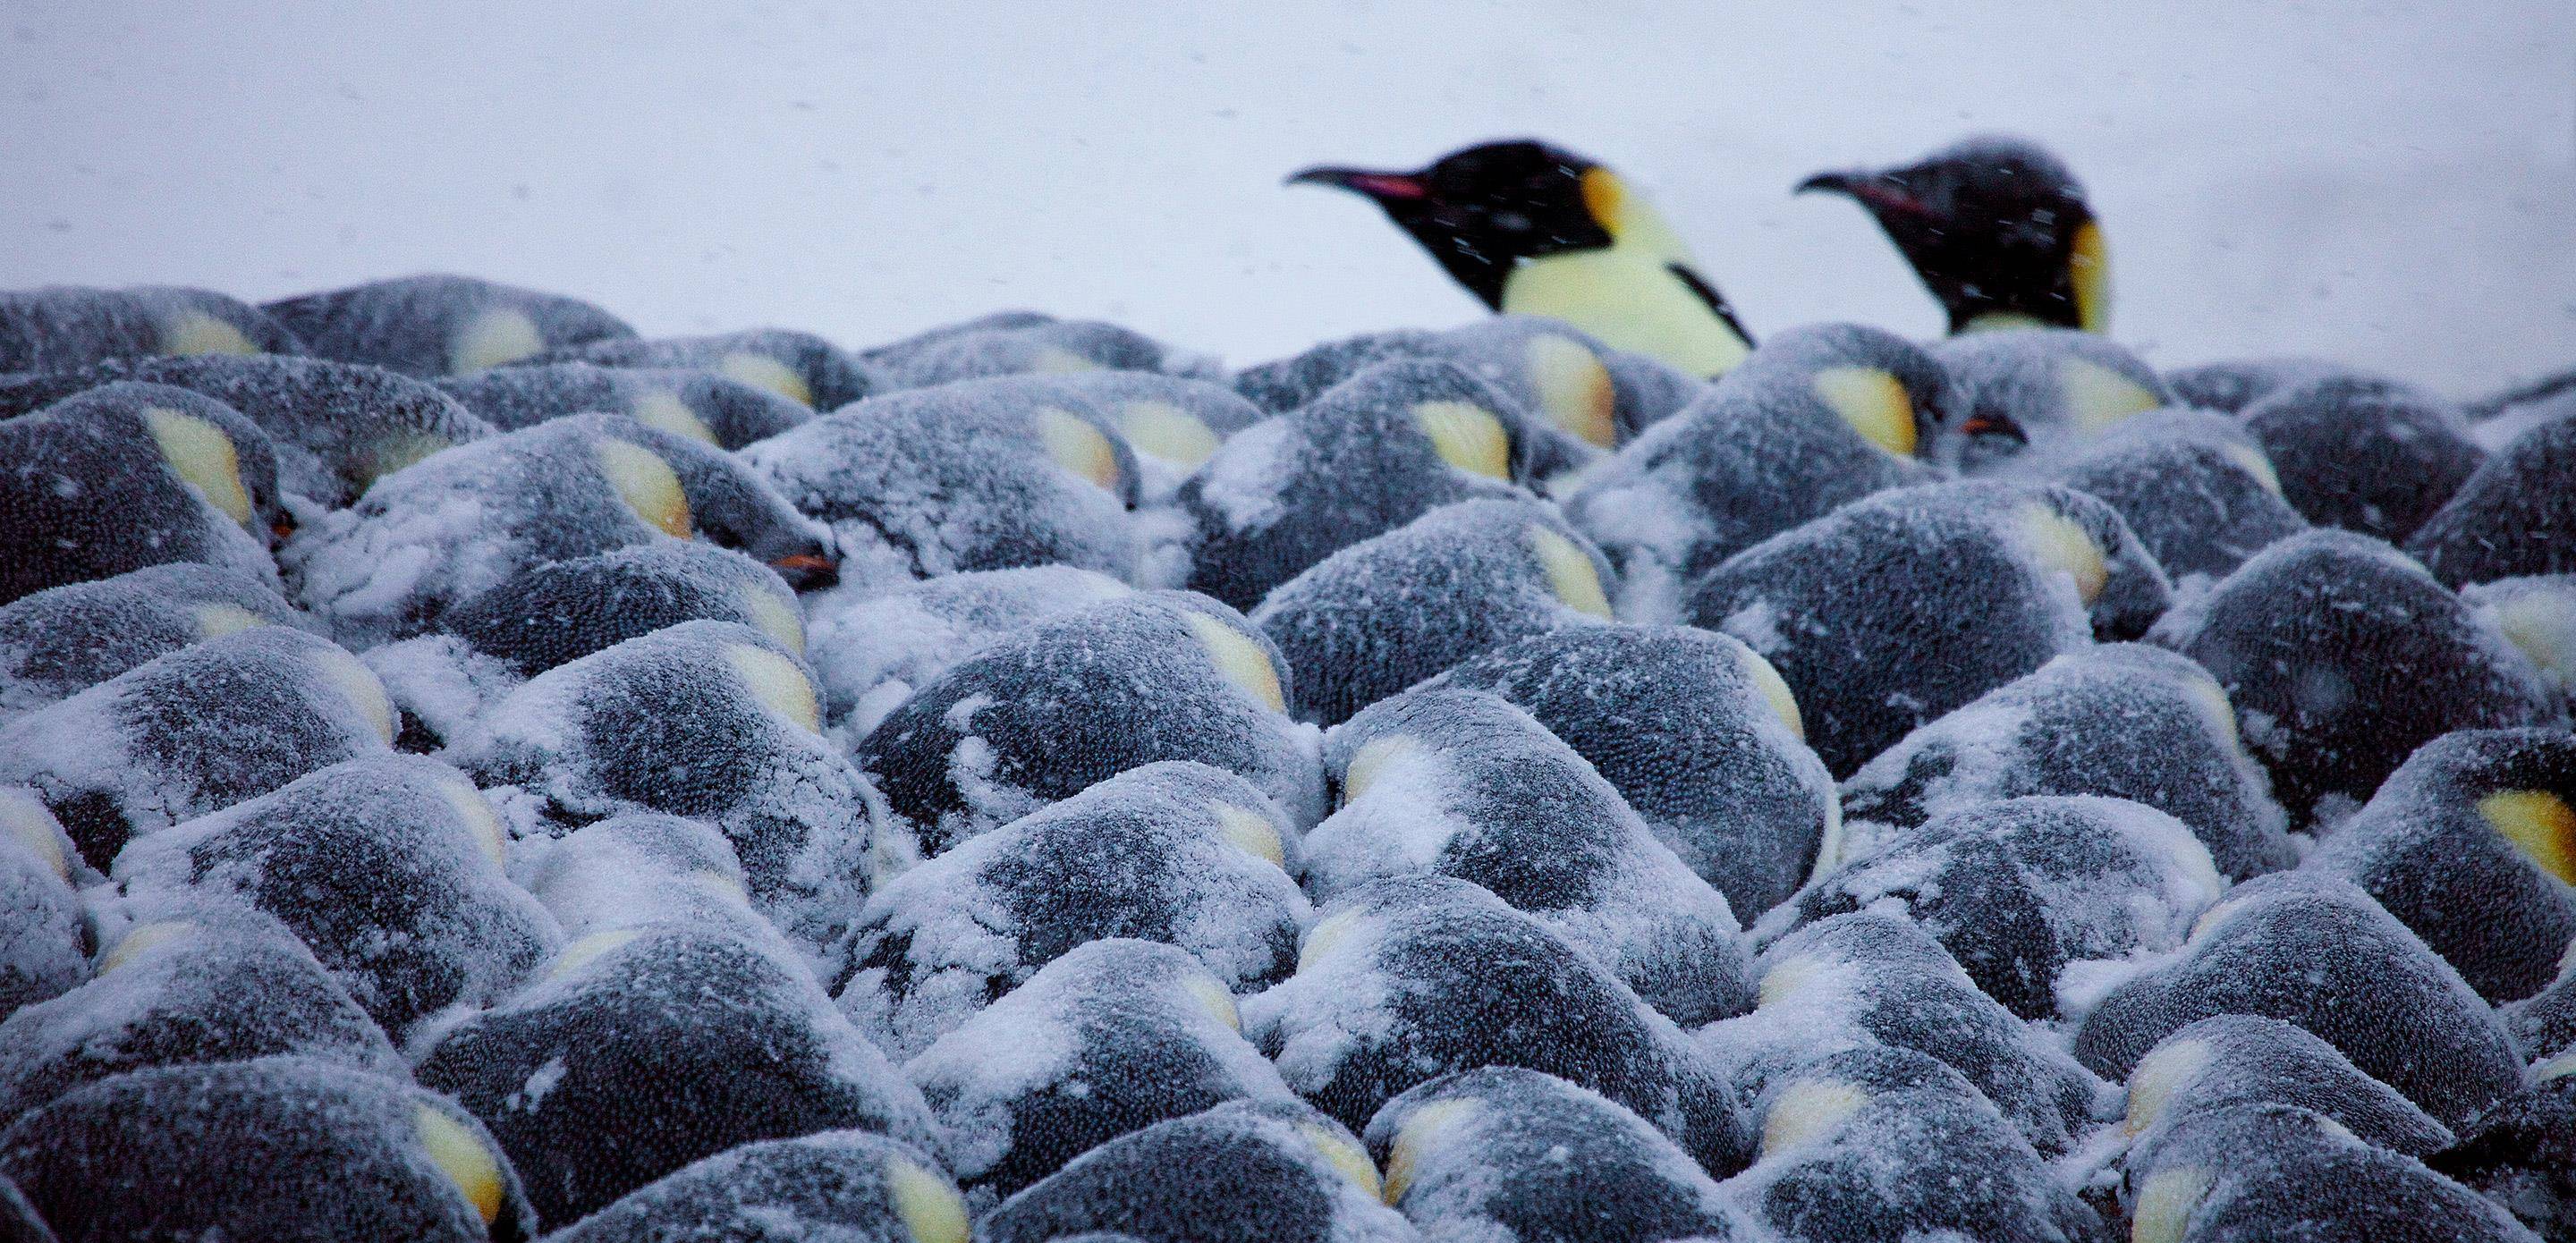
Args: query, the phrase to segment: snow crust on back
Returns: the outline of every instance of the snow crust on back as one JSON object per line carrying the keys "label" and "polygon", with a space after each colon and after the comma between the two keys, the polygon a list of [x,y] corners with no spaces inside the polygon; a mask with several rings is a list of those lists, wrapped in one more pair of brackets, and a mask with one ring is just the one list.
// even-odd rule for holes
{"label": "snow crust on back", "polygon": [[1117,578],[1072,566],[1049,565],[946,575],[902,584],[884,592],[852,587],[825,593],[808,600],[808,658],[816,669],[828,716],[854,739],[867,735],[901,702],[954,665],[1033,625],[1133,591]]}
{"label": "snow crust on back", "polygon": [[561,930],[535,900],[505,877],[500,822],[459,771],[437,761],[410,755],[344,761],[301,778],[276,791],[143,839],[118,857],[112,876],[133,894],[216,894],[269,911],[302,937],[371,1016],[397,1037],[425,1017],[454,1004],[487,1004],[515,986],[563,941]]}
{"label": "snow crust on back", "polygon": [[1690,627],[1651,625],[1569,627],[1507,645],[1461,663],[1432,683],[1489,691],[1524,709],[1593,765],[1668,848],[1727,897],[1738,916],[1750,920],[1780,902],[1807,878],[1840,831],[1839,799],[1831,778],[1764,684],[1758,656],[1736,637]]}
{"label": "snow crust on back", "polygon": [[869,1037],[897,1057],[909,1056],[963,1023],[1050,962],[1093,940],[1122,937],[1169,943],[1189,952],[1227,990],[1246,993],[1285,977],[1293,966],[1299,928],[1311,914],[1306,899],[1281,865],[1295,866],[1304,856],[1295,827],[1270,799],[1236,774],[1191,762],[1162,762],[1131,769],[923,863],[879,889],[854,920],[849,978],[839,994],[840,1005]]}
{"label": "snow crust on back", "polygon": [[1163,344],[1129,329],[1102,321],[1062,320],[1035,312],[1011,311],[931,329],[915,336],[862,351],[860,357],[892,387],[918,388],[977,378],[1023,374],[1080,374],[1093,370],[1160,372],[1199,379],[1213,374],[1213,362]]}
{"label": "snow crust on back", "polygon": [[276,319],[227,295],[210,290],[176,286],[140,286],[118,289],[70,286],[0,292],[0,372],[62,372],[104,360],[214,350],[300,354],[306,345]]}
{"label": "snow crust on back", "polygon": [[23,413],[67,396],[113,382],[132,381],[179,387],[224,403],[257,425],[276,446],[281,489],[308,513],[340,508],[354,502],[376,479],[454,445],[494,434],[493,427],[426,382],[376,367],[305,357],[213,355],[122,360],[61,374],[0,377],[0,414]]}
{"label": "snow crust on back", "polygon": [[1869,762],[1844,785],[1845,831],[1852,850],[1866,850],[1869,841],[1981,803],[2033,795],[2097,795],[2140,802],[2181,820],[2200,839],[2223,872],[2236,879],[2287,866],[2296,858],[2262,770],[2245,750],[2225,694],[2197,664],[2163,650],[2132,643],[2080,647],[1914,731]]}
{"label": "snow crust on back", "polygon": [[1444,876],[1375,881],[1327,907],[1306,934],[1296,974],[1244,1004],[1245,1029],[1301,1095],[1335,1117],[1364,1124],[1389,1098],[1441,1073],[1492,1064],[1548,1072],[1603,1094],[1655,1124],[1716,1176],[1742,1166],[1751,1141],[1731,1093],[1691,1040],[1583,951],[1476,885]]}
{"label": "snow crust on back", "polygon": [[585,361],[497,368],[439,380],[436,386],[500,431],[520,430],[554,418],[588,412],[620,413],[668,431],[701,436],[724,449],[736,449],[811,420],[812,409],[778,392],[712,371],[686,368],[605,367]]}
{"label": "snow crust on back", "polygon": [[1123,1134],[1235,1100],[1296,1102],[1276,1070],[1240,1035],[1235,1007],[1224,986],[1181,949],[1152,942],[1110,938],[1088,943],[1046,965],[1007,995],[945,1035],[903,1066],[941,1124],[951,1169],[976,1203],[990,1204],[1060,1169],[1065,1162]]}
{"label": "snow crust on back", "polygon": [[1376,879],[1417,875],[1448,875],[1478,883],[1581,947],[1672,1020],[1692,1027],[1750,1007],[1749,959],[1726,899],[1664,847],[1596,770],[1526,713],[1487,693],[1434,686],[1411,690],[1364,710],[1327,736],[1324,762],[1346,801],[1307,836],[1309,892],[1327,903]]}
{"label": "snow crust on back", "polygon": [[165,899],[141,903],[135,917],[145,932],[134,949],[110,946],[107,971],[59,997],[17,1010],[0,1023],[0,1115],[16,1117],[87,1084],[129,1071],[158,1066],[203,1064],[289,1054],[329,1061],[398,1080],[408,1072],[384,1033],[289,930],[261,912],[205,900]]}
{"label": "snow crust on back", "polygon": [[2468,608],[2413,560],[2378,540],[2339,530],[2315,530],[2280,541],[2251,559],[2205,595],[2163,616],[2150,638],[2199,662],[2226,689],[2248,747],[2268,767],[2276,795],[2295,825],[2339,820],[2361,802],[2419,745],[2449,730],[2549,724],[2561,718],[2562,705],[2521,650],[2472,616]]}
{"label": "snow crust on back", "polygon": [[938,1134],[917,1090],[836,1012],[813,978],[761,948],[716,931],[667,925],[592,940],[504,1003],[449,1027],[415,1063],[422,1084],[449,1094],[487,1123],[527,1180],[538,1215],[548,1227],[559,1227],[681,1166],[747,1142],[849,1127],[879,1132],[936,1154]]}
{"label": "snow crust on back", "polygon": [[574,298],[457,275],[428,274],[377,281],[278,300],[261,308],[303,337],[308,352],[319,357],[374,365],[417,376],[436,376],[508,362],[545,348],[635,336],[631,327],[601,308]]}
{"label": "snow crust on back", "polygon": [[1718,1184],[1663,1133],[1615,1102],[1554,1076],[1516,1068],[1485,1068],[1448,1075],[1419,1085],[1380,1108],[1367,1127],[1366,1140],[1388,1174],[1387,1198],[1432,1241],[1628,1238],[1736,1237],[1743,1225],[1725,1206]]}
{"label": "snow crust on back", "polygon": [[302,630],[263,625],[171,653],[0,727],[0,785],[30,785],[70,832],[90,866],[103,870],[126,841],[266,793],[311,772],[346,759],[386,753],[390,738],[390,706],[379,684],[346,652]]}
{"label": "snow crust on back", "polygon": [[148,567],[114,577],[49,589],[0,606],[0,721],[73,695],[160,656],[255,623],[311,627],[278,593],[273,584],[240,572],[191,563]]}
{"label": "snow crust on back", "polygon": [[2307,521],[2281,496],[2278,475],[2251,434],[2234,420],[2203,411],[2172,409],[2134,416],[2093,442],[2056,472],[2056,480],[2111,504],[2174,581],[2179,594],[2196,594],[2270,544],[2306,529]]}
{"label": "snow crust on back", "polygon": [[1824,918],[1773,943],[1759,959],[1761,1003],[1751,1014],[1702,1029],[1699,1042],[1747,1097],[1759,1097],[1781,1079],[1826,1054],[1849,1048],[1884,1045],[1916,1050],[1957,1070],[1998,1107],[2024,1140],[2044,1154],[2065,1154],[2101,1108],[2108,1087],[1980,989],[1928,930],[1897,916],[1864,910]]}
{"label": "snow crust on back", "polygon": [[532,844],[531,863],[543,857],[545,841],[606,816],[647,811],[703,819],[722,831],[738,853],[757,907],[815,950],[835,941],[878,871],[870,853],[881,805],[866,781],[815,727],[809,678],[795,657],[762,632],[725,622],[695,620],[633,639],[541,674],[505,697],[446,754],[488,790],[516,839]]}
{"label": "snow crust on back", "polygon": [[1154,592],[1110,600],[1033,625],[954,665],[890,714],[854,748],[853,757],[883,791],[898,822],[887,846],[889,856],[928,857],[1128,769],[1163,760],[1196,760],[1247,778],[1301,826],[1320,817],[1321,782],[1311,733],[1290,722],[1274,705],[1295,693],[1285,659],[1239,614],[1194,593]]}
{"label": "snow crust on back", "polygon": [[1237,1101],[1155,1125],[1105,1144],[1068,1164],[1064,1170],[1011,1198],[978,1224],[991,1243],[1044,1243],[1135,1238],[1193,1243],[1265,1243],[1288,1237],[1320,1243],[1408,1243],[1419,1238],[1403,1218],[1379,1202],[1377,1181],[1358,1142],[1347,1129],[1303,1105]]}
{"label": "snow crust on back", "polygon": [[[2168,581],[2114,512],[2094,498],[2059,487],[1965,480],[1881,493],[1745,550],[1695,583],[1683,608],[1686,622],[1735,634],[1776,666],[1801,705],[1809,742],[1833,773],[1845,777],[1909,731],[2094,639],[2135,638],[2169,601]],[[1847,590],[1857,574],[1874,587],[1865,594]],[[2089,605],[2077,571],[2093,579]]]}
{"label": "snow crust on back", "polygon": [[1360,709],[1473,656],[1531,636],[1600,620],[1597,593],[1588,611],[1567,601],[1538,550],[1548,536],[1567,544],[1598,587],[1610,583],[1606,562],[1552,512],[1535,503],[1477,499],[1435,509],[1400,528],[1335,553],[1272,591],[1251,617],[1276,643],[1299,678],[1292,704],[1299,718],[1331,726]]}
{"label": "snow crust on back", "polygon": [[1113,430],[1102,430],[1119,483],[1116,490],[1075,473],[1052,458],[1040,431],[1048,407],[1037,393],[969,385],[888,394],[844,409],[745,448],[742,456],[794,505],[830,528],[841,555],[862,565],[923,577],[1057,562],[1129,580],[1140,551],[1126,513],[1137,478],[1132,454]]}
{"label": "snow crust on back", "polygon": [[2193,918],[2221,896],[2225,882],[2188,826],[2153,808],[2119,799],[2032,797],[1969,805],[1879,838],[1805,890],[1781,914],[1806,924],[1862,909],[1909,918],[1938,939],[1982,990],[2027,1021],[2061,1013],[2060,983],[2074,975],[2170,952],[2179,947]]}

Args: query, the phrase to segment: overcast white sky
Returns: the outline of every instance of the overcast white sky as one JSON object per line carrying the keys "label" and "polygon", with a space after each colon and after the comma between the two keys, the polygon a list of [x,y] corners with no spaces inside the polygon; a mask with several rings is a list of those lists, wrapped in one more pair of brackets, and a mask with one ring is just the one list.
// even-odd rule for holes
{"label": "overcast white sky", "polygon": [[1222,4],[505,4],[0,0],[0,284],[197,282],[256,299],[384,275],[449,269],[588,295],[654,333],[778,323],[859,345],[1006,305],[1117,319],[1243,363],[1364,328],[1464,320],[1477,308],[1361,202],[1277,181],[1313,161],[1413,164],[1467,141],[1529,132],[1598,156],[1649,186],[1756,331],[1829,316],[1933,333],[1933,306],[1848,202],[1787,193],[1810,170],[1906,157],[1974,129],[2018,130],[2056,146],[2091,185],[2115,252],[2118,334],[2166,365],[2243,353],[2310,351],[2377,366],[2465,395],[2576,361],[2576,2],[2124,3]]}

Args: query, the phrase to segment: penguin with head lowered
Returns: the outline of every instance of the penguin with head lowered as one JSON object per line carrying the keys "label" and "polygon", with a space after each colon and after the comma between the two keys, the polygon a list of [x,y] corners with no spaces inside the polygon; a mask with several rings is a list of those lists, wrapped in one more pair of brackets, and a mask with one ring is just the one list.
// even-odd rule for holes
{"label": "penguin with head lowered", "polygon": [[2110,305],[2109,266],[2102,231],[2080,185],[2058,158],[2028,141],[2002,136],[1971,137],[1906,166],[1818,173],[1799,184],[1798,192],[1823,191],[1849,196],[1871,214],[1947,313],[1951,333],[1999,327],[2064,327],[2099,332],[2107,328]]}
{"label": "penguin with head lowered", "polygon": [[1468,146],[1411,173],[1322,166],[1300,171],[1289,182],[1338,187],[1368,197],[1431,254],[1453,278],[1496,312],[1552,317],[1570,323],[1615,348],[1646,355],[1696,376],[1713,376],[1730,369],[1752,350],[1750,337],[1718,290],[1700,275],[1681,240],[1634,187],[1608,167],[1562,149],[1525,139]]}

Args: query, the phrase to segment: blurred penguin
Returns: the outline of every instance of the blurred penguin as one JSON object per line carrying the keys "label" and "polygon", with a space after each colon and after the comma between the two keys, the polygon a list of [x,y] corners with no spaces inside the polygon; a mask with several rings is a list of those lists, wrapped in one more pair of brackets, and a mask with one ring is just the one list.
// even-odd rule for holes
{"label": "blurred penguin", "polygon": [[1290,182],[1342,188],[1373,200],[1456,280],[1494,311],[1563,319],[1615,348],[1645,354],[1696,376],[1720,375],[1744,359],[1753,342],[1722,295],[1700,275],[1680,238],[1627,180],[1596,161],[1534,140],[1515,140],[1468,146],[1411,173],[1317,166],[1292,175]]}
{"label": "blurred penguin", "polygon": [[2026,140],[1978,135],[1911,164],[1883,169],[1817,173],[1800,184],[1798,192],[1821,191],[1848,195],[1872,215],[1946,312],[1952,333],[1999,327],[2051,326],[2106,331],[2110,307],[2110,276],[2102,230],[2076,179],[2058,158]]}

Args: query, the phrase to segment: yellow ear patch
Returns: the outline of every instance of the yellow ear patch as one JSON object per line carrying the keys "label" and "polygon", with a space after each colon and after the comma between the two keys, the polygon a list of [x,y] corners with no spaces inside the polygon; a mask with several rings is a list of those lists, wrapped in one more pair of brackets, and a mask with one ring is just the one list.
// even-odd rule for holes
{"label": "yellow ear patch", "polygon": [[1120,474],[1114,447],[1105,433],[1084,419],[1063,410],[1048,408],[1037,411],[1034,416],[1035,430],[1046,453],[1056,464],[1106,490],[1116,492],[1120,485]]}
{"label": "yellow ear patch", "polygon": [[2072,577],[2081,600],[2088,606],[2097,600],[2107,583],[2108,567],[2101,549],[2081,525],[2046,505],[2034,503],[2023,507],[2018,515],[2018,529],[2025,551],[2045,570],[2063,571]]}
{"label": "yellow ear patch", "polygon": [[727,354],[719,360],[716,370],[727,378],[775,392],[810,408],[814,403],[814,394],[806,379],[783,361],[765,354],[742,351]]}
{"label": "yellow ear patch", "polygon": [[726,660],[752,693],[767,708],[809,732],[820,733],[819,703],[812,684],[790,659],[768,649],[747,644],[735,644],[723,650]]}
{"label": "yellow ear patch", "polygon": [[315,670],[353,706],[357,708],[380,739],[389,744],[395,737],[396,709],[373,671],[351,654],[334,646],[316,650],[311,658]]}
{"label": "yellow ear patch", "polygon": [[1901,458],[1912,458],[1918,447],[1918,432],[1913,404],[1902,382],[1894,374],[1879,368],[1849,366],[1824,368],[1815,373],[1810,383],[1815,393],[1860,435],[1886,452]]}
{"label": "yellow ear patch", "polygon": [[1221,438],[1206,423],[1174,403],[1146,400],[1126,403],[1119,412],[1120,430],[1135,451],[1186,467],[1196,467],[1212,457],[1221,444]]}
{"label": "yellow ear patch", "polygon": [[2137,1062],[2127,1082],[2127,1103],[2123,1127],[2132,1136],[2151,1125],[2175,1092],[2194,1080],[2208,1067],[2213,1048],[2207,1041],[2194,1039],[2167,1043]]}
{"label": "yellow ear patch", "polygon": [[1524,363],[1546,413],[1559,428],[1599,448],[1614,448],[1617,440],[1615,383],[1608,369],[1591,349],[1571,338],[1542,333],[1528,339],[1524,346]]}
{"label": "yellow ear patch", "polygon": [[749,903],[749,895],[743,883],[733,876],[711,869],[700,869],[687,874],[682,878],[684,882],[698,889],[734,903],[745,904]]}
{"label": "yellow ear patch", "polygon": [[473,317],[449,339],[447,368],[451,374],[464,374],[517,362],[542,352],[547,346],[533,318],[517,308],[491,308]]}
{"label": "yellow ear patch", "polygon": [[1381,1195],[1383,1201],[1391,1205],[1399,1202],[1417,1177],[1421,1163],[1440,1149],[1455,1132],[1482,1112],[1482,1104],[1473,1100],[1455,1099],[1434,1102],[1417,1109],[1398,1130],[1390,1147]]}
{"label": "yellow ear patch", "polygon": [[938,1174],[901,1156],[889,1156],[884,1169],[884,1181],[888,1197],[914,1243],[967,1243],[969,1236],[967,1211],[961,1196]]}
{"label": "yellow ear patch", "polygon": [[2214,1180],[2213,1172],[2203,1167],[2193,1166],[2160,1171],[2148,1177],[2138,1190],[2132,1214],[2132,1243],[2181,1243],[2186,1236],[2190,1216],[2204,1198]]}
{"label": "yellow ear patch", "polygon": [[1346,911],[1321,920],[1308,929],[1301,944],[1297,969],[1302,972],[1329,954],[1356,929],[1361,919],[1357,911]]}
{"label": "yellow ear patch", "polygon": [[1374,1198],[1382,1196],[1379,1172],[1364,1150],[1330,1129],[1315,1123],[1302,1123],[1297,1128],[1301,1136],[1340,1172]]}
{"label": "yellow ear patch", "polygon": [[2106,332],[2111,306],[2110,270],[2106,241],[2098,223],[2089,221],[2078,228],[2073,238],[2069,262],[2069,273],[2080,328],[2098,333]]}
{"label": "yellow ear patch", "polygon": [[1562,603],[1580,612],[1606,619],[1613,615],[1597,570],[1589,555],[1565,536],[1546,526],[1533,523],[1526,530],[1527,542],[1548,580],[1551,591]]}
{"label": "yellow ear patch", "polygon": [[1801,955],[1783,960],[1764,972],[1757,984],[1757,1008],[1777,1004],[1804,988],[1826,972],[1828,964],[1811,956]]}
{"label": "yellow ear patch", "polygon": [[754,626],[795,653],[802,655],[806,649],[806,634],[800,614],[795,606],[756,586],[746,586],[741,593],[744,610]]}
{"label": "yellow ear patch", "polygon": [[2493,793],[2478,800],[2477,809],[2483,819],[2543,871],[2565,883],[2576,884],[2576,809],[2554,791],[2519,790]]}
{"label": "yellow ear patch", "polygon": [[200,604],[194,611],[198,632],[201,638],[210,640],[268,624],[265,619],[237,605],[223,602]]}
{"label": "yellow ear patch", "polygon": [[2540,669],[2563,678],[2576,677],[2576,593],[2549,590],[2513,599],[2497,610],[2497,625],[2509,641],[2531,659]]}
{"label": "yellow ear patch", "polygon": [[1582,174],[1579,187],[1582,200],[1589,215],[1606,231],[1611,233],[1615,243],[1625,223],[1628,194],[1625,184],[1616,174],[1606,167],[1595,166]]}
{"label": "yellow ear patch", "polygon": [[1278,832],[1267,818],[1249,809],[1218,801],[1210,807],[1218,822],[1220,832],[1233,844],[1275,866],[1284,867],[1284,845]]}
{"label": "yellow ear patch", "polygon": [[1221,674],[1273,712],[1285,712],[1284,694],[1275,665],[1257,642],[1215,617],[1183,609],[1182,617]]}
{"label": "yellow ear patch", "polygon": [[0,830],[13,840],[21,842],[60,879],[70,879],[70,858],[64,847],[59,823],[32,790],[21,787],[0,788]]}
{"label": "yellow ear patch", "polygon": [[667,391],[653,391],[642,395],[635,403],[629,415],[648,427],[712,444],[720,444],[714,432],[677,394]]}
{"label": "yellow ear patch", "polygon": [[1481,407],[1461,401],[1434,401],[1417,404],[1408,412],[1444,461],[1463,471],[1497,479],[1510,478],[1511,448],[1508,434],[1498,417]]}
{"label": "yellow ear patch", "polygon": [[1843,821],[1839,800],[1828,798],[1824,803],[1824,821],[1815,858],[1807,877],[1811,881],[1823,878],[1840,866],[1843,850]]}
{"label": "yellow ear patch", "polygon": [[2223,687],[2213,679],[2195,676],[2187,681],[2189,692],[2203,711],[2205,716],[2232,747],[2241,750],[2242,745],[2238,718]]}
{"label": "yellow ear patch", "polygon": [[162,326],[161,354],[173,356],[188,356],[213,354],[254,355],[264,352],[235,325],[207,313],[193,310],[184,312]]}
{"label": "yellow ear patch", "polygon": [[603,473],[627,505],[648,523],[676,538],[690,538],[693,526],[688,500],[674,469],[665,460],[648,449],[609,435],[594,442],[594,451]]}
{"label": "yellow ear patch", "polygon": [[1413,738],[1403,735],[1389,735],[1374,739],[1360,747],[1347,765],[1341,785],[1343,804],[1347,805],[1360,799],[1381,774],[1389,763],[1418,751],[1421,747]]}
{"label": "yellow ear patch", "polygon": [[1764,1158],[1806,1146],[1829,1136],[1852,1114],[1868,1104],[1870,1098],[1861,1086],[1835,1079],[1805,1079],[1791,1083],[1776,1095],[1765,1117],[1758,1152]]}
{"label": "yellow ear patch", "polygon": [[100,958],[97,970],[102,975],[115,971],[153,947],[194,932],[195,925],[182,921],[164,921],[143,924],[133,928]]}
{"label": "yellow ear patch", "polygon": [[2073,425],[2085,435],[2098,435],[2133,415],[2157,409],[2164,404],[2153,392],[2121,373],[2086,359],[2071,356],[2060,360],[2059,373],[2062,394]]}
{"label": "yellow ear patch", "polygon": [[2224,450],[2227,457],[2250,473],[2264,489],[2277,496],[2282,495],[2282,487],[2276,469],[2264,453],[2248,445],[2227,445]]}
{"label": "yellow ear patch", "polygon": [[142,413],[167,465],[185,481],[195,487],[210,503],[238,524],[251,528],[255,520],[252,503],[241,476],[238,449],[224,430],[211,422],[167,408],[150,407]]}
{"label": "yellow ear patch", "polygon": [[502,1208],[504,1184],[497,1157],[467,1127],[425,1101],[414,1105],[414,1129],[416,1137],[431,1159],[467,1199],[487,1227],[498,1221]]}
{"label": "yellow ear patch", "polygon": [[1184,980],[1184,988],[1193,1000],[1208,1014],[1229,1028],[1239,1033],[1242,1027],[1239,1012],[1232,996],[1222,984],[1210,976],[1195,973]]}
{"label": "yellow ear patch", "polygon": [[546,969],[545,976],[548,980],[564,978],[598,958],[636,939],[642,930],[633,928],[622,928],[594,933],[575,941],[560,951]]}
{"label": "yellow ear patch", "polygon": [[2054,326],[2034,316],[2022,312],[1991,310],[1974,315],[1958,330],[1962,334],[1992,331],[2011,331],[2049,328]]}
{"label": "yellow ear patch", "polygon": [[506,865],[507,839],[502,824],[478,789],[462,777],[450,777],[440,782],[440,792],[475,839],[478,846],[495,865]]}
{"label": "yellow ear patch", "polygon": [[1789,686],[1771,663],[1748,645],[1738,644],[1739,657],[1749,680],[1761,694],[1775,713],[1794,735],[1803,740],[1805,736],[1801,711]]}
{"label": "yellow ear patch", "polygon": [[1103,370],[1107,369],[1102,363],[1059,346],[1044,346],[1031,359],[1031,370],[1036,373],[1061,374]]}
{"label": "yellow ear patch", "polygon": [[2246,898],[2230,898],[2211,905],[2198,916],[2186,935],[2186,945],[2197,942],[2206,934],[2215,929],[2244,905]]}
{"label": "yellow ear patch", "polygon": [[452,442],[443,437],[416,432],[391,435],[374,445],[368,456],[367,474],[356,482],[361,490],[377,479],[410,466],[452,446]]}

